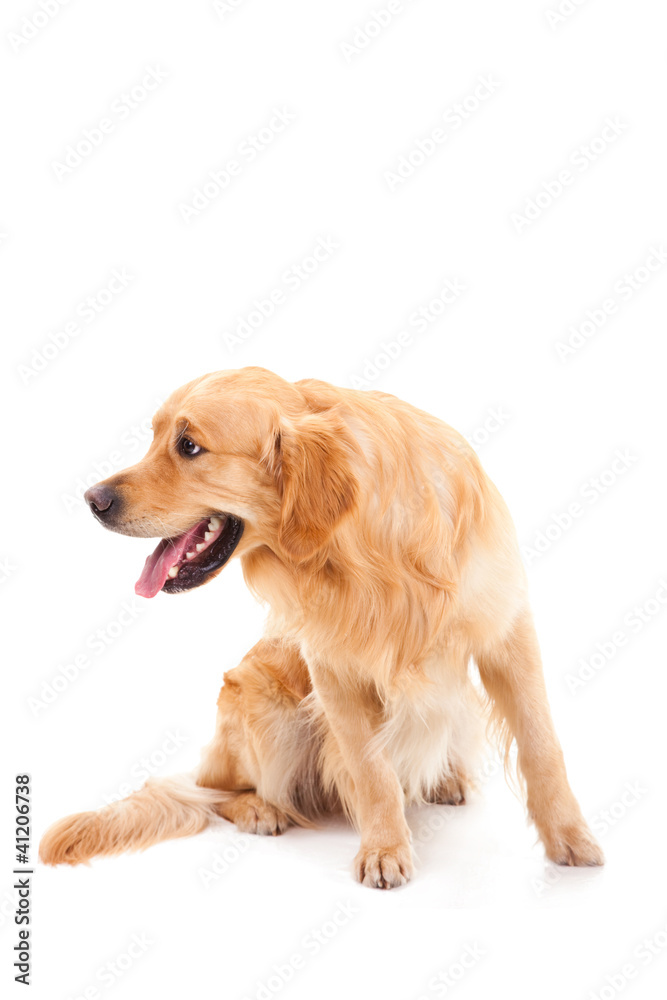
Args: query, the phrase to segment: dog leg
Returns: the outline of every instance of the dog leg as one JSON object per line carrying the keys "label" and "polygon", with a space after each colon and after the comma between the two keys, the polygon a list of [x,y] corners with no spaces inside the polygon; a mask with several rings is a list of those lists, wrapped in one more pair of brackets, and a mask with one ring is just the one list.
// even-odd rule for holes
{"label": "dog leg", "polygon": [[518,769],[526,783],[528,812],[538,831],[548,857],[557,864],[575,866],[602,865],[604,861],[602,851],[591,834],[568,782],[562,751],[554,728],[548,703],[538,644],[530,612],[526,610],[516,621],[509,636],[494,647],[475,655],[482,681],[492,701],[494,714],[508,726],[509,736],[516,739],[518,750]]}
{"label": "dog leg", "polygon": [[404,816],[404,795],[398,778],[385,752],[372,750],[372,741],[379,728],[379,712],[364,692],[342,685],[327,667],[310,665],[310,670],[315,690],[322,705],[348,779],[345,788],[339,787],[340,796],[355,820],[361,834],[361,847],[354,861],[355,876],[363,885],[385,889],[400,886],[409,880],[413,869],[410,844],[410,833]]}
{"label": "dog leg", "polygon": [[226,790],[226,795],[216,807],[216,812],[225,819],[235,824],[240,831],[246,833],[275,836],[284,832],[290,824],[290,819],[283,811],[261,797],[250,785],[251,779],[241,782],[247,787],[240,791],[234,776],[238,769],[238,761],[233,754],[229,740],[225,738],[224,724],[218,727],[215,739],[205,748],[196,776],[196,783],[199,787]]}
{"label": "dog leg", "polygon": [[[308,671],[296,647],[283,642],[262,639],[249,651],[238,666],[227,673],[218,700],[218,711],[214,738],[204,750],[196,777],[197,786],[225,790],[229,793],[218,806],[217,812],[246,833],[279,835],[293,822],[307,821],[308,817],[301,816],[294,792],[304,789],[317,799],[317,781],[309,780],[308,760],[317,758],[311,747],[310,733],[298,709],[310,690]],[[316,812],[316,802],[303,803]]]}

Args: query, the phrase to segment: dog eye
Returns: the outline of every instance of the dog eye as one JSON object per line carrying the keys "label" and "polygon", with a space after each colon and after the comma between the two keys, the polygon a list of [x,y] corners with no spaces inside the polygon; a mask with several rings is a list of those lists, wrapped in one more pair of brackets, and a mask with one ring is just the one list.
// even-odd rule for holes
{"label": "dog eye", "polygon": [[192,457],[200,453],[202,450],[201,446],[197,445],[190,439],[186,438],[182,438],[179,443],[179,450],[181,454],[187,457]]}

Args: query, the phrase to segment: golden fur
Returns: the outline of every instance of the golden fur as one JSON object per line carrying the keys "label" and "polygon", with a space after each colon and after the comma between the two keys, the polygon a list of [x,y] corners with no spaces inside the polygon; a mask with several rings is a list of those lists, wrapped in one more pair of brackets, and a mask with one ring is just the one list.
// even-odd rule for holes
{"label": "golden fur", "polygon": [[[230,513],[244,520],[245,529],[237,550],[248,587],[271,608],[265,636],[228,675],[219,695],[217,729],[193,778],[152,781],[124,802],[60,821],[43,838],[40,855],[45,863],[74,863],[197,832],[220,814],[248,832],[279,833],[290,823],[313,823],[320,814],[342,807],[360,830],[361,843],[354,870],[364,884],[385,888],[405,883],[412,871],[410,836],[404,811],[410,801],[463,802],[470,787],[485,717],[498,729],[506,749],[516,739],[518,771],[526,791],[527,806],[550,859],[564,865],[598,865],[603,859],[568,784],[562,754],[552,723],[514,527],[505,504],[465,439],[443,422],[388,394],[341,389],[312,379],[292,384],[260,368],[208,374],[176,391],[155,416],[153,445],[142,462],[104,481],[122,501],[122,521],[113,528],[131,535],[174,537],[212,513]],[[173,446],[183,429],[205,452],[185,461]],[[488,697],[484,705],[468,674],[473,659]]]}

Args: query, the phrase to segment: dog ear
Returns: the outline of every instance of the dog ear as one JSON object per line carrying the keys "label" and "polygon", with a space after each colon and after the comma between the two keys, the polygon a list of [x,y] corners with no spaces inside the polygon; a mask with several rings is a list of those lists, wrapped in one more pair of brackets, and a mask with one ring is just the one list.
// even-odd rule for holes
{"label": "dog ear", "polygon": [[272,466],[281,499],[281,513],[279,531],[279,542],[284,551],[296,561],[303,561],[313,556],[326,543],[340,519],[353,507],[357,494],[357,483],[353,473],[350,458],[356,448],[355,442],[344,422],[327,411],[308,415],[292,423],[283,422],[273,442]]}

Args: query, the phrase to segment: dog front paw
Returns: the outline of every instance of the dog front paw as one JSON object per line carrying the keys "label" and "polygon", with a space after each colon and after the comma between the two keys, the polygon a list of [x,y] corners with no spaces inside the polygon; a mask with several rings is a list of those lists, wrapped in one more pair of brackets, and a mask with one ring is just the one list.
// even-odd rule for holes
{"label": "dog front paw", "polygon": [[605,861],[603,852],[585,822],[575,823],[551,830],[546,834],[542,833],[542,838],[548,859],[559,865],[583,867],[604,865]]}
{"label": "dog front paw", "polygon": [[412,876],[413,868],[410,845],[406,844],[400,844],[395,846],[368,848],[362,847],[355,859],[355,876],[364,886],[386,889],[394,888],[406,884]]}

